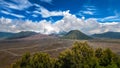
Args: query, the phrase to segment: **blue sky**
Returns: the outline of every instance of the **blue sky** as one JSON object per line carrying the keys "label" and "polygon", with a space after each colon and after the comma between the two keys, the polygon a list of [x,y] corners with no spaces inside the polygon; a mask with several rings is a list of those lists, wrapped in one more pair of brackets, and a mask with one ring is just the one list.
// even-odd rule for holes
{"label": "blue sky", "polygon": [[[56,22],[57,18],[59,19],[63,17],[58,16],[54,17],[55,16],[48,17],[46,18],[42,17],[40,13],[34,13],[34,11],[36,11],[40,12],[39,7],[43,7],[48,10],[51,11],[63,11],[70,10],[71,15],[72,14],[74,14],[78,17],[80,17],[84,16],[86,18],[97,18],[99,22],[100,21],[103,22],[112,21],[110,22],[115,21],[120,21],[120,7],[119,9],[120,3],[119,5],[120,1],[120,0],[20,0],[20,2],[17,0],[1,0],[0,4],[0,8],[1,12],[0,11],[0,16],[3,17],[14,19],[29,19],[35,21],[39,21],[43,19],[50,20],[51,18],[55,19]],[[113,18],[111,18],[112,15]],[[104,19],[107,18],[109,19]],[[110,20],[109,18],[110,17]]]}
{"label": "blue sky", "polygon": [[[8,20],[9,20],[12,22],[10,26],[14,26],[14,28],[9,28],[13,30],[6,30],[6,29],[2,27],[0,27],[1,29],[0,31],[7,31],[12,32],[16,31],[13,29],[17,28],[16,32],[21,31],[25,29],[26,30],[42,32],[43,31],[39,31],[38,28],[41,30],[44,30],[41,28],[42,26],[40,24],[37,29],[30,28],[30,26],[32,27],[34,26],[29,25],[27,29],[27,27],[23,29],[24,28],[19,28],[24,26],[20,26],[23,25],[27,22],[31,22],[31,24],[38,24],[44,21],[44,22],[46,25],[46,29],[47,31],[44,33],[50,33],[58,31],[57,33],[61,31],[69,31],[69,29],[70,28],[74,29],[77,29],[82,31],[86,33],[92,34],[93,33],[100,33],[110,31],[118,31],[119,33],[119,30],[116,30],[120,28],[118,25],[120,21],[120,7],[119,9],[120,4],[120,0],[18,0],[0,0],[0,14],[1,22],[4,23],[3,19]],[[77,22],[78,19],[81,20],[80,22],[88,22],[89,19],[91,23],[96,23],[100,25],[96,27],[100,27],[102,28],[97,28],[100,30],[94,30],[96,26],[92,26],[89,22],[87,25],[84,23],[84,25],[79,25],[79,27],[77,28],[73,28],[77,26],[70,26],[69,27],[69,28],[66,28],[68,24],[69,25],[72,23],[73,24],[76,24],[78,21]],[[62,24],[62,20],[68,22],[72,22],[70,23],[66,23],[66,24],[65,28],[63,29],[58,26]],[[59,30],[54,30],[56,29],[52,27],[58,23],[59,22],[61,22],[56,28]],[[71,19],[73,17],[75,18],[74,21],[77,21],[75,22],[74,23],[68,19]],[[20,24],[21,25],[15,25],[17,24],[15,23],[20,22]],[[85,27],[88,25],[89,23],[90,28]],[[110,27],[113,28],[117,28],[112,30],[111,30]],[[71,18],[66,16],[71,16]],[[82,26],[84,28],[79,28]],[[90,31],[89,29],[91,29],[91,33]],[[21,23],[22,22],[25,22],[25,23]],[[47,26],[48,25],[49,23],[49,26]],[[102,23],[102,27],[101,26]],[[112,27],[111,25],[112,23]],[[117,27],[116,25],[117,23]],[[4,25],[5,27],[5,24]]]}

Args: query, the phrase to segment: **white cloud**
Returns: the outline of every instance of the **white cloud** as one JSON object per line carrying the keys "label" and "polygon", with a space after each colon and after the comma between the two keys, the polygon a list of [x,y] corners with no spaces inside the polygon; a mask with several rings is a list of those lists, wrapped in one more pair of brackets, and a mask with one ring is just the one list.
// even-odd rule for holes
{"label": "white cloud", "polygon": [[97,8],[95,6],[89,5],[83,5],[82,7],[85,9],[81,10],[77,13],[76,14],[76,15],[83,16],[87,14],[88,15],[96,15],[97,13]]}
{"label": "white cloud", "polygon": [[[11,0],[12,2],[8,2],[4,0],[0,0],[0,6],[2,6],[3,8],[11,8],[11,9],[22,10],[27,8],[33,5],[28,0]],[[14,2],[13,4],[12,2]],[[16,3],[16,4],[15,3]]]}
{"label": "white cloud", "polygon": [[44,20],[37,22],[33,22],[29,20],[24,20],[26,21],[20,20],[14,20],[2,17],[1,19],[0,17],[0,31],[14,32],[27,31],[33,31],[40,32],[45,34],[49,34],[55,31],[54,30],[52,23],[51,25],[51,22],[49,22],[45,20]]}
{"label": "white cloud", "polygon": [[33,12],[33,13],[38,14],[40,14],[40,11],[36,10],[34,11]]}
{"label": "white cloud", "polygon": [[119,16],[109,16],[102,19],[104,20],[116,18]]}
{"label": "white cloud", "polygon": [[53,16],[64,16],[66,12],[69,12],[69,10],[65,11],[50,11],[41,6],[36,10],[32,12],[36,14],[40,14],[43,18],[45,18]]}
{"label": "white cloud", "polygon": [[15,14],[11,13],[10,15],[20,18],[24,18],[24,16],[22,15]]}
{"label": "white cloud", "polygon": [[48,3],[51,3],[53,1],[51,0],[40,0],[40,1]]}
{"label": "white cloud", "polygon": [[1,12],[8,15],[9,14],[11,14],[9,12],[2,10],[0,12]]}
{"label": "white cloud", "polygon": [[44,19],[45,18],[52,16],[63,16],[66,11],[61,12],[63,11],[50,11],[46,9],[43,7],[40,8],[40,13]]}
{"label": "white cloud", "polygon": [[95,13],[91,11],[82,11],[83,14],[87,14],[92,15]]}
{"label": "white cloud", "polygon": [[113,16],[109,16],[104,18],[100,18],[99,20],[105,22],[103,21],[112,20],[119,20],[119,16],[115,15]]}
{"label": "white cloud", "polygon": [[87,9],[85,10],[93,11],[97,10],[95,6],[86,5],[82,6]]}
{"label": "white cloud", "polygon": [[97,13],[94,11],[86,10],[82,10],[77,13],[75,14],[81,16],[85,16],[86,14],[89,15],[93,15]]}
{"label": "white cloud", "polygon": [[39,7],[37,8],[42,7],[38,4],[34,4],[34,6]]}
{"label": "white cloud", "polygon": [[5,14],[14,16],[20,18],[24,18],[24,16],[22,15],[12,13],[2,10],[0,11]]}
{"label": "white cloud", "polygon": [[26,13],[30,14],[31,12],[30,11],[26,11]]}
{"label": "white cloud", "polygon": [[66,11],[63,12],[63,17],[62,19],[57,21],[53,23],[50,21],[42,20],[38,22],[34,22],[29,20],[15,20],[7,19],[2,17],[1,19],[0,17],[0,31],[18,32],[21,31],[33,31],[40,32],[45,34],[56,33],[63,31],[67,31],[67,32],[71,30],[75,30],[76,29],[81,31],[87,34],[101,33],[105,32],[110,31],[120,32],[120,22],[109,22],[103,23],[97,22],[97,20],[93,18],[90,18],[85,20],[81,18],[78,18],[74,15],[69,13],[69,11],[64,12]]}
{"label": "white cloud", "polygon": [[34,17],[38,17],[39,16],[35,14],[31,15]]}
{"label": "white cloud", "polygon": [[114,15],[105,17],[103,18],[98,18],[98,20],[102,21],[100,22],[109,21],[119,21],[120,19],[119,20],[120,16],[119,13],[115,11],[114,10]]}
{"label": "white cloud", "polygon": [[68,11],[69,13],[69,10],[65,11],[50,11],[43,7],[37,4],[33,4],[38,7],[37,8],[34,12],[33,10],[33,14],[38,14],[42,16],[44,18],[46,18],[54,16],[64,16]]}

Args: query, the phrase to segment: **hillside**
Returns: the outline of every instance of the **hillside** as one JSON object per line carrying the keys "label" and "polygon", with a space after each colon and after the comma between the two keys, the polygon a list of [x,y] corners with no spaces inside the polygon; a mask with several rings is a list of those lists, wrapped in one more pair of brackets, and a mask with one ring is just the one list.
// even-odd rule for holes
{"label": "hillside", "polygon": [[92,39],[92,38],[83,33],[78,30],[71,30],[71,31],[64,35],[62,38],[67,39],[76,39],[80,40],[87,39]]}
{"label": "hillside", "polygon": [[5,32],[0,32],[0,39],[5,39],[9,37],[14,36],[15,33]]}
{"label": "hillside", "polygon": [[120,39],[120,32],[107,32],[105,33],[98,34],[94,34],[91,36],[98,38],[107,38],[116,39]]}
{"label": "hillside", "polygon": [[8,37],[8,39],[14,39],[27,37],[37,34],[36,32],[28,31],[24,31],[17,33],[12,36]]}
{"label": "hillside", "polygon": [[16,33],[4,32],[0,32],[0,39],[13,39],[22,38],[34,35],[38,34],[38,33],[30,31],[21,31],[23,32]]}

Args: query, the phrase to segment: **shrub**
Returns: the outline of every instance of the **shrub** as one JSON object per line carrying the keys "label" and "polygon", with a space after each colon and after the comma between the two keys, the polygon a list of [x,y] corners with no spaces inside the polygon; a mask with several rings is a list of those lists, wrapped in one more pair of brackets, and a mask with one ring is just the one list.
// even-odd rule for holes
{"label": "shrub", "polygon": [[37,53],[33,55],[30,55],[30,53],[25,53],[27,54],[23,55],[22,59],[18,60],[16,63],[12,64],[12,68],[120,68],[120,57],[116,54],[114,53],[109,49],[108,48],[104,50],[101,48],[94,49],[87,44],[87,42],[75,42],[72,48],[70,49],[66,49],[65,51],[61,52],[58,58],[57,59],[53,58],[51,58],[48,54],[40,52],[41,53]]}

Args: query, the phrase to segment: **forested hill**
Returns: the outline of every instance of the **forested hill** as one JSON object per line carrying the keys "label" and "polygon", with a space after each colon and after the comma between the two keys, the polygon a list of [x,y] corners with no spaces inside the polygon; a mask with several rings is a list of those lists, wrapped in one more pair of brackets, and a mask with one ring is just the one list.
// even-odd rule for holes
{"label": "forested hill", "polygon": [[85,39],[92,39],[92,37],[90,37],[78,30],[72,30],[70,31],[61,38],[68,39],[76,39],[80,40]]}

